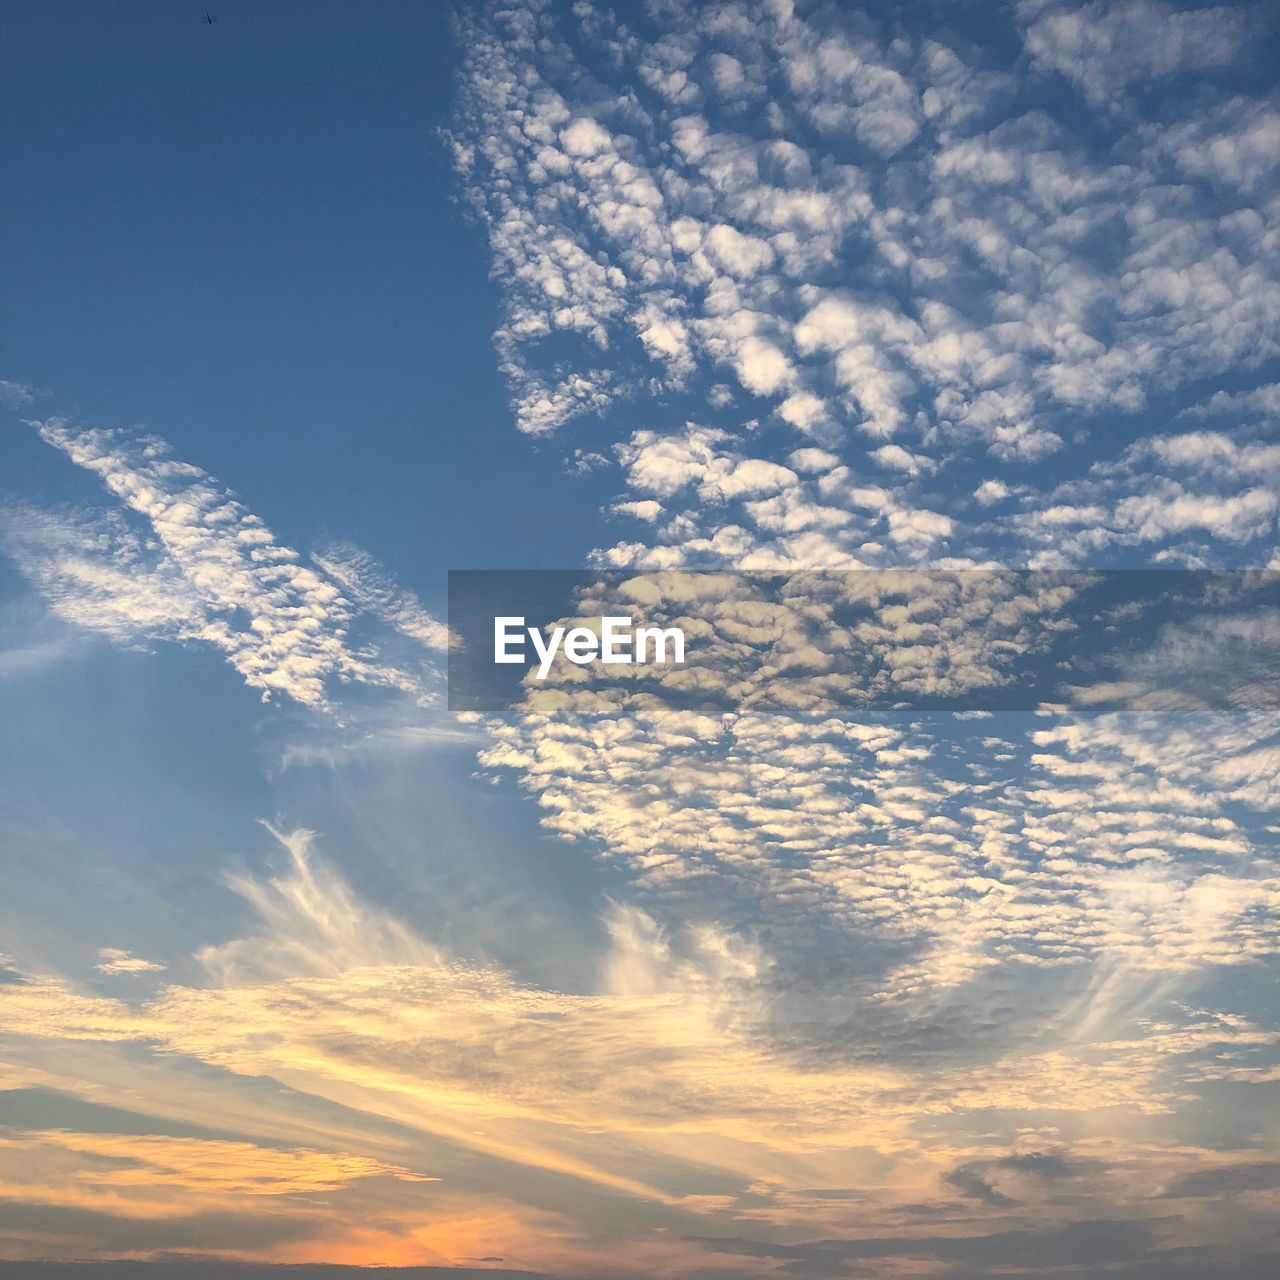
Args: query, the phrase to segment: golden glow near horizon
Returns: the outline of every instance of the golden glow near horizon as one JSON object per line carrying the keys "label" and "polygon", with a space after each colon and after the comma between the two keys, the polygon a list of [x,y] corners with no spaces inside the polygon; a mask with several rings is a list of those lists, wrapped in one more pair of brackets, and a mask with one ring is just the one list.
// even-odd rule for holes
{"label": "golden glow near horizon", "polygon": [[[289,869],[268,882],[239,885],[259,910],[263,931],[205,955],[206,985],[165,984],[141,1002],[88,995],[62,979],[27,974],[0,998],[12,1062],[5,1085],[56,1090],[93,1104],[94,1131],[65,1127],[16,1134],[0,1144],[7,1202],[89,1211],[136,1223],[197,1224],[229,1215],[252,1225],[246,1244],[222,1243],[217,1255],[268,1260],[339,1260],[382,1265],[502,1256],[538,1268],[586,1268],[593,1256],[584,1203],[633,1223],[635,1256],[672,1273],[707,1265],[707,1246],[676,1237],[723,1234],[726,1221],[764,1226],[785,1240],[847,1228],[852,1194],[863,1234],[901,1234],[918,1205],[941,1198],[941,1219],[924,1237],[965,1232],[1067,1223],[1107,1202],[1162,1230],[1167,1198],[1199,1179],[1267,1160],[1263,1149],[1222,1153],[1170,1135],[1209,1084],[1277,1078],[1254,1060],[1280,1037],[1243,1019],[1183,1007],[1175,1021],[1156,1021],[1146,1009],[1167,1006],[1170,981],[1119,962],[1066,1003],[1053,1029],[987,1063],[818,1061],[760,1038],[762,957],[707,929],[677,956],[654,920],[633,908],[615,908],[597,993],[573,995],[518,985],[500,971],[460,965],[418,939],[396,918],[361,901],[312,851],[307,833],[281,835]],[[183,1108],[182,1064],[199,1064],[207,1107]],[[159,1256],[165,1244],[98,1247],[101,1256]],[[1259,1228],[1277,1193],[1264,1184],[1250,1193]],[[149,1114],[154,1132],[112,1132],[112,1107],[136,1126]],[[134,1082],[139,1053],[159,1088]],[[653,1222],[668,1221],[670,1242],[653,1244]],[[296,1141],[304,1102],[308,1142]],[[65,1255],[84,1249],[72,1235]]]}

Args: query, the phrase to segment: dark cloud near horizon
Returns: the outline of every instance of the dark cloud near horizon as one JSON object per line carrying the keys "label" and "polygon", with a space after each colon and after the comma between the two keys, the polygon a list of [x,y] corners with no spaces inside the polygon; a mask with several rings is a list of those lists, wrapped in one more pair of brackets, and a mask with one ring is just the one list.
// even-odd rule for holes
{"label": "dark cloud near horizon", "polygon": [[1251,1162],[1211,1169],[1201,1169],[1181,1177],[1164,1192],[1164,1198],[1210,1197],[1223,1194],[1280,1189],[1280,1162]]}

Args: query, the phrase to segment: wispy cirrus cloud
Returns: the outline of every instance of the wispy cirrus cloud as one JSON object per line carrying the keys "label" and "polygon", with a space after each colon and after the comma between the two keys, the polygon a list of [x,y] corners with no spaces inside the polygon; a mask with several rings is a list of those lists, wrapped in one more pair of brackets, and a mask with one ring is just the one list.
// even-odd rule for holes
{"label": "wispy cirrus cloud", "polygon": [[[915,1257],[910,1206],[940,1193],[940,1221],[962,1214],[975,1257],[997,1257],[1008,1230],[1079,1230],[1101,1206],[1149,1219],[1153,1185],[1183,1200],[1191,1224],[1197,1186],[1221,1167],[1271,1159],[1262,1145],[1232,1160],[1162,1136],[1169,1116],[1201,1086],[1274,1052],[1275,1035],[1245,1019],[1171,1007],[1156,994],[1135,1005],[1131,986],[1094,987],[1050,1043],[1011,1044],[962,1065],[922,1050],[822,1065],[760,1042],[756,1025],[768,952],[706,927],[674,934],[634,907],[614,909],[593,990],[575,994],[535,988],[444,954],[353,892],[319,857],[305,833],[279,834],[288,864],[271,882],[241,881],[236,887],[253,907],[257,925],[232,950],[206,953],[208,982],[169,985],[142,1005],[85,993],[66,980],[33,975],[0,991],[10,1043],[99,1045],[101,1071],[117,1050],[150,1044],[158,1064],[192,1061],[220,1071],[226,1088],[268,1077],[284,1087],[283,1112],[322,1099],[366,1118],[364,1143],[334,1149],[318,1130],[312,1149],[167,1131],[26,1131],[0,1145],[0,1161],[19,1160],[24,1171],[5,1193],[18,1203],[87,1206],[108,1217],[177,1219],[179,1187],[189,1208],[243,1212],[247,1222],[301,1214],[307,1229],[332,1240],[333,1256],[462,1263],[493,1206],[476,1193],[475,1173],[512,1197],[511,1220],[537,1226],[513,1247],[520,1262],[576,1273],[591,1264],[591,1207],[601,1195],[612,1201],[615,1243],[634,1235],[631,1272],[698,1273],[747,1224],[761,1248],[785,1221],[792,1238],[840,1229],[848,1201],[834,1190],[857,1178],[864,1238],[883,1240],[879,1257]],[[360,1228],[324,1197],[355,1194],[369,1178],[400,1186],[375,1223]],[[1127,1137],[1063,1133],[1064,1116],[1094,1116],[1102,1107],[1126,1118]],[[385,1156],[385,1129],[430,1140],[431,1166]],[[660,1246],[641,1225],[657,1213],[689,1239]],[[256,1246],[249,1237],[231,1256],[289,1256],[269,1234]],[[1005,1143],[991,1136],[993,1114],[1017,1121],[1021,1136]],[[419,1234],[413,1223],[453,1215],[454,1231]],[[99,1169],[66,1183],[61,1157]],[[430,1177],[457,1183],[440,1204]],[[1263,1221],[1245,1214],[1238,1222],[1248,1240]],[[170,1233],[199,1232],[190,1213]],[[101,1084],[95,1097],[115,1097],[120,1084]]]}
{"label": "wispy cirrus cloud", "polygon": [[62,418],[32,424],[40,438],[101,480],[120,508],[63,514],[12,502],[2,514],[4,547],[61,618],[127,643],[167,640],[211,646],[265,699],[283,695],[307,707],[329,708],[334,687],[343,683],[386,688],[426,701],[432,696],[433,670],[394,664],[350,641],[351,625],[361,612],[372,612],[419,643],[439,649],[445,631],[410,595],[399,593],[373,559],[349,546],[314,566],[285,544],[227,488],[199,467],[176,459],[161,439],[129,432],[76,427]]}
{"label": "wispy cirrus cloud", "polygon": [[10,407],[24,407],[34,402],[36,393],[35,389],[23,383],[7,379],[0,379],[0,404]]}
{"label": "wispy cirrus cloud", "polygon": [[133,955],[128,951],[120,948],[106,947],[98,951],[99,962],[95,967],[99,972],[110,975],[129,975],[162,972],[168,966]]}
{"label": "wispy cirrus cloud", "polygon": [[[213,1207],[232,1209],[251,1196],[313,1196],[338,1190],[357,1179],[383,1175],[418,1182],[427,1178],[366,1158],[304,1150],[261,1147],[248,1143],[202,1138],[181,1138],[156,1134],[79,1133],[65,1130],[43,1130],[0,1138],[0,1161],[5,1167],[9,1195],[30,1204],[57,1204],[140,1217],[178,1216]],[[76,1160],[77,1171],[68,1177],[46,1171],[67,1155]],[[87,1167],[96,1171],[88,1176],[79,1171]]]}
{"label": "wispy cirrus cloud", "polygon": [[346,540],[328,539],[312,555],[313,562],[344,590],[358,608],[377,617],[403,635],[436,652],[447,651],[449,641],[448,628],[432,616],[422,605],[414,593],[400,588],[387,570],[368,553]]}

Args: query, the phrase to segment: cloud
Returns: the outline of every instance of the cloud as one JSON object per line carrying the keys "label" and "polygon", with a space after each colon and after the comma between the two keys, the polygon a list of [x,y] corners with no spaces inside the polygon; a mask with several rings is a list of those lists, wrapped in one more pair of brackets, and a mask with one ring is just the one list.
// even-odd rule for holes
{"label": "cloud", "polygon": [[1280,1162],[1245,1163],[1224,1164],[1214,1168],[1199,1170],[1182,1176],[1163,1193],[1167,1198],[1214,1197],[1243,1192],[1264,1192],[1280,1188]]}
{"label": "cloud", "polygon": [[913,476],[936,470],[936,464],[931,459],[914,454],[898,445],[889,444],[871,451],[870,456],[882,466],[902,471]]}
{"label": "cloud", "polygon": [[[425,1181],[424,1177],[368,1159],[312,1151],[256,1147],[248,1143],[151,1135],[76,1132],[65,1130],[44,1130],[0,1138],[0,1160],[7,1168],[8,1195],[32,1203],[71,1204],[143,1217],[185,1214],[214,1203],[228,1208],[256,1196],[316,1195],[336,1191],[355,1179],[390,1175],[402,1180]],[[63,1152],[74,1158],[78,1173],[67,1179],[55,1176],[42,1186],[41,1166],[58,1165]],[[177,1186],[183,1195],[171,1194]]]}
{"label": "cloud", "polygon": [[1270,383],[1242,392],[1233,392],[1220,391],[1204,401],[1189,407],[1183,411],[1183,416],[1206,418],[1221,416],[1243,416],[1247,418],[1255,416],[1265,422],[1271,422],[1280,416],[1280,383]]}
{"label": "cloud", "polygon": [[662,504],[652,499],[614,503],[611,510],[620,515],[628,515],[652,524],[663,512]]}
{"label": "cloud", "polygon": [[[660,502],[648,543],[621,543],[594,554],[601,565],[649,567],[720,566],[730,562],[744,569],[799,567],[853,568],[918,563],[950,539],[957,525],[951,516],[917,504],[912,491],[903,482],[891,488],[859,478],[832,453],[812,447],[788,454],[790,466],[751,455],[742,437],[721,429],[690,423],[680,433],[637,432],[615,449],[631,492],[642,495],[636,502]],[[914,471],[916,479],[932,471],[932,460],[886,445],[887,453],[874,457],[882,475]]]}
{"label": "cloud", "polygon": [[[346,683],[386,688],[424,700],[430,696],[423,674],[384,661],[349,644],[350,625],[362,610],[372,612],[401,633],[431,647],[441,646],[443,630],[408,593],[399,593],[369,557],[346,545],[331,548],[329,563],[336,577],[308,566],[228,490],[202,469],[174,458],[159,438],[73,426],[61,418],[32,424],[40,438],[101,480],[122,510],[64,516],[13,503],[3,511],[0,526],[5,548],[60,617],[128,644],[160,639],[213,646],[264,700],[280,694],[306,706],[328,709],[333,684]],[[344,585],[353,588],[354,601],[344,594]]]}
{"label": "cloud", "polygon": [[127,951],[117,948],[101,948],[98,952],[99,962],[94,968],[99,972],[110,975],[130,975],[165,971],[167,966],[161,963],[149,961],[132,955]]}
{"label": "cloud", "polygon": [[[613,897],[599,904],[601,947],[570,990],[555,990],[423,937],[413,920],[370,904],[326,862],[309,832],[276,830],[278,870],[229,878],[251,923],[196,948],[201,977],[121,1000],[57,976],[18,971],[1,989],[20,1073],[95,1070],[116,1097],[139,1065],[200,1075],[222,1100],[269,1089],[275,1147],[37,1145],[40,1161],[108,1173],[81,1195],[118,1196],[118,1159],[136,1161],[148,1188],[242,1163],[288,1200],[312,1176],[341,1201],[323,1235],[281,1210],[277,1238],[232,1243],[242,1255],[282,1257],[288,1232],[324,1239],[327,1257],[420,1261],[493,1255],[586,1275],[608,1237],[612,1265],[641,1274],[1039,1269],[1169,1275],[1266,1255],[1275,1143],[1257,1136],[1225,1154],[1204,1099],[1276,1080],[1274,1022],[1230,1003],[1277,956],[1274,711],[1174,714],[1139,699],[1181,662],[1244,643],[1238,618],[1169,639],[1089,691],[1111,702],[978,718],[850,715],[850,669],[885,696],[1000,688],[1012,651],[1037,651],[1064,617],[1061,597],[983,596],[974,567],[1273,564],[1279,479],[1270,362],[1278,348],[1272,107],[1242,74],[1256,21],[1237,7],[1022,3],[1010,50],[906,17],[766,3],[652,4],[640,24],[600,8],[502,1],[463,8],[457,108],[447,138],[467,201],[487,239],[502,308],[494,344],[518,429],[541,437],[593,416],[568,465],[613,474],[608,511],[637,522],[592,557],[601,566],[708,569],[704,595],[678,605],[715,661],[688,665],[672,699],[637,681],[603,690],[560,676],[483,731],[482,779],[515,778],[572,856],[606,863]],[[18,565],[58,616],[121,641],[212,644],[254,689],[359,721],[359,744],[309,735],[290,760],[409,750],[440,731],[415,719],[447,631],[366,552],[335,539],[305,562],[218,482],[151,440],[48,422],[41,437],[105,482],[120,510],[59,513],[10,506],[4,537]],[[717,570],[905,569],[956,571],[950,588],[802,585],[785,601],[763,598]],[[345,703],[363,686],[388,691],[391,712],[356,717]],[[413,1200],[425,1171],[445,1178],[453,1200]],[[210,1227],[177,1223],[171,1247],[204,1247]],[[115,949],[101,953],[104,973],[146,963]],[[1217,1197],[1232,1198],[1229,1241]]]}
{"label": "cloud", "polygon": [[1001,501],[1010,496],[1011,491],[1006,483],[997,477],[982,482],[974,492],[974,498],[983,506],[989,506]]}
{"label": "cloud", "polygon": [[1158,145],[1186,175],[1207,179],[1248,192],[1260,191],[1274,175],[1278,164],[1277,151],[1280,146],[1280,112],[1263,104],[1236,98],[1207,114],[1176,125],[1158,135]]}
{"label": "cloud", "polygon": [[[1224,658],[1247,677],[1250,655],[1274,652],[1269,610],[1233,612],[1218,598],[1196,623],[1190,597],[1179,603],[1189,621],[1153,637],[1140,652],[1131,638],[1116,678],[1128,692],[1126,711],[1082,716],[1061,706],[997,739],[982,720],[969,738],[939,734],[930,718],[869,724],[852,709],[864,704],[914,709],[918,697],[966,699],[1008,685],[1015,654],[1032,663],[1056,635],[1075,634],[1075,650],[1111,635],[1102,621],[1073,603],[1086,575],[1033,577],[935,572],[927,574],[793,574],[780,595],[749,575],[660,573],[586,591],[576,604],[584,617],[623,610],[631,590],[653,625],[681,625],[695,640],[683,667],[602,685],[560,668],[489,725],[494,744],[480,756],[489,769],[513,772],[542,808],[544,826],[603,854],[672,909],[700,910],[716,884],[768,921],[773,943],[772,972],[782,991],[809,978],[819,944],[837,956],[843,996],[909,1003],[959,989],[976,990],[1012,970],[1123,966],[1132,972],[1186,979],[1210,966],[1261,962],[1280,951],[1273,918],[1280,892],[1260,825],[1275,799],[1265,782],[1269,710],[1241,701],[1241,717],[1198,710],[1168,715],[1171,691],[1193,692]],[[1114,704],[1120,684],[1100,690]]]}
{"label": "cloud", "polygon": [[[1008,521],[1030,545],[1052,546],[1052,562],[1063,565],[1095,560],[1111,547],[1162,544],[1161,558],[1184,557],[1188,567],[1208,567],[1215,552],[1218,565],[1255,563],[1269,552],[1278,512],[1276,485],[1280,469],[1280,447],[1241,441],[1222,431],[1194,431],[1174,435],[1154,434],[1131,445],[1115,460],[1095,464],[1087,479],[1062,485]],[[1047,565],[1048,556],[1033,563]]]}
{"label": "cloud", "polygon": [[1251,32],[1251,13],[1245,8],[1224,6],[1184,9],[1149,0],[1099,0],[1081,5],[1040,0],[1020,0],[1017,11],[1027,24],[1023,34],[1024,44],[1038,67],[1061,72],[1078,85],[1095,106],[1113,103],[1115,95],[1132,84],[1182,72],[1222,68],[1232,62]]}
{"label": "cloud", "polygon": [[32,403],[36,394],[34,388],[22,383],[6,379],[0,379],[0,404],[12,407],[23,407]]}
{"label": "cloud", "polygon": [[[1201,1082],[1274,1047],[1275,1036],[1245,1019],[1167,1005],[1154,1021],[1126,985],[1080,993],[1084,1020],[962,1062],[891,1037],[876,1056],[868,1039],[890,1030],[864,1002],[862,1051],[823,1060],[762,1034],[776,957],[768,943],[704,918],[666,927],[642,907],[617,901],[606,908],[606,943],[579,993],[524,984],[502,970],[449,955],[355,891],[317,854],[309,834],[274,832],[284,866],[269,878],[236,877],[253,922],[245,936],[200,952],[206,976],[194,983],[172,982],[141,1003],[81,993],[63,978],[32,974],[0,990],[10,1047],[25,1045],[54,1066],[77,1044],[76,1089],[95,1076],[94,1103],[135,1097],[139,1069],[152,1081],[146,1102],[164,1112],[167,1075],[200,1064],[218,1097],[220,1123],[262,1127],[270,1139],[171,1130],[144,1115],[62,1106],[66,1124],[14,1132],[0,1145],[0,1162],[14,1167],[7,1196],[36,1224],[39,1209],[97,1214],[81,1235],[98,1239],[112,1220],[168,1224],[173,1248],[202,1239],[194,1214],[236,1213],[254,1228],[224,1242],[224,1256],[294,1260],[310,1256],[286,1239],[322,1240],[328,1259],[465,1263],[486,1238],[522,1264],[576,1275],[597,1255],[596,1214],[608,1213],[614,1246],[635,1257],[634,1273],[695,1274],[725,1250],[780,1257],[774,1244],[725,1238],[783,1215],[795,1231],[838,1232],[847,1201],[812,1193],[842,1172],[860,1179],[864,1240],[833,1247],[841,1257],[1006,1258],[1013,1247],[1006,1215],[1028,1204],[1088,1237],[1090,1212],[1143,1207],[1154,1182],[1185,1198],[1207,1189],[1194,1175],[1226,1166],[1222,1157],[1164,1137],[1170,1112],[1188,1103]],[[1094,1116],[1103,1107],[1126,1116],[1127,1136],[1050,1143],[1032,1127],[1013,1147],[991,1140],[993,1117]],[[971,1201],[964,1246],[942,1236],[919,1242],[898,1228],[923,1203],[959,1192]],[[1238,1170],[1269,1162],[1262,1147],[1235,1158],[1223,1181],[1261,1188],[1267,1178]],[[654,1216],[682,1233],[721,1232],[700,1242],[645,1243]],[[1243,1215],[1240,1240],[1256,1238],[1264,1217]],[[281,1137],[300,1126],[312,1136],[305,1147]],[[1050,1245],[1023,1237],[1023,1261]],[[949,1138],[938,1146],[932,1127],[945,1123]]]}
{"label": "cloud", "polygon": [[47,512],[19,502],[9,502],[0,514],[0,536],[5,550],[58,617],[122,643],[135,643],[149,635],[174,635],[200,627],[200,597],[181,570],[114,512],[100,514]]}
{"label": "cloud", "polygon": [[[507,313],[496,337],[520,426],[542,433],[573,416],[653,393],[676,414],[764,399],[775,423],[837,455],[848,471],[811,494],[803,482],[752,504],[696,501],[677,474],[712,464],[706,450],[777,465],[795,446],[729,428],[723,415],[692,434],[651,426],[610,441],[630,481],[619,504],[662,502],[649,534],[598,551],[603,563],[858,566],[936,561],[1098,565],[1140,545],[1155,563],[1245,563],[1271,532],[1270,482],[1206,495],[1184,480],[1143,488],[1132,443],[1149,430],[1143,415],[1215,379],[1243,377],[1276,351],[1280,292],[1272,264],[1268,104],[1209,76],[1194,115],[1169,77],[1227,69],[1245,61],[1257,17],[1240,8],[1170,8],[1150,0],[1020,6],[1018,23],[1037,66],[1072,76],[1088,95],[1137,112],[1129,90],[1146,93],[1132,128],[1098,132],[1049,79],[1012,60],[994,70],[915,23],[890,32],[874,15],[840,22],[782,4],[724,3],[707,19],[673,5],[654,10],[652,30],[521,5],[477,5],[463,17],[468,53],[449,139],[462,181],[489,239]],[[1135,492],[1101,519],[1070,528],[1039,512],[1097,502],[1055,500],[1054,489],[1090,488],[1089,466],[1132,466]],[[987,468],[976,509],[949,499],[954,475],[973,493],[972,466]],[[1026,519],[983,515],[1016,492]],[[629,86],[623,99],[598,89],[613,76]],[[1106,414],[1128,425],[1115,436],[1100,428]],[[920,492],[927,475],[939,486],[929,501]]]}
{"label": "cloud", "polygon": [[438,652],[447,651],[449,642],[448,627],[436,619],[423,607],[414,593],[399,588],[385,568],[366,552],[346,541],[330,539],[313,555],[314,561],[345,593],[360,610],[375,615],[399,632],[430,650]]}
{"label": "cloud", "polygon": [[963,1195],[995,1208],[1004,1208],[1013,1207],[1017,1202],[998,1191],[970,1166],[963,1166],[946,1175],[945,1181]]}
{"label": "cloud", "polygon": [[421,943],[404,925],[362,903],[333,872],[312,856],[313,833],[303,830],[286,833],[266,827],[289,857],[286,872],[263,883],[243,874],[229,878],[227,886],[244,898],[260,919],[264,935],[203,948],[197,955],[203,966],[224,984],[302,975],[331,976],[365,965],[439,965],[439,953]]}

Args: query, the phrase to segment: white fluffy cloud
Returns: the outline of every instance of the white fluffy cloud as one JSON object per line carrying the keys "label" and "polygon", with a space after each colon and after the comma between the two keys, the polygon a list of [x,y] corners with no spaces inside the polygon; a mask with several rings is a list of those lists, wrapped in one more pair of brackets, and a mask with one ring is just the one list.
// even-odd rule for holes
{"label": "white fluffy cloud", "polygon": [[[488,233],[507,314],[496,340],[521,426],[537,433],[631,397],[692,392],[726,416],[761,412],[841,459],[848,479],[828,478],[819,502],[795,486],[748,510],[721,503],[715,512],[667,505],[650,541],[610,548],[611,560],[671,563],[678,544],[707,562],[761,554],[833,566],[921,554],[1075,563],[1135,545],[1191,563],[1238,555],[1267,536],[1267,494],[1152,491],[1147,500],[1173,506],[1167,519],[1133,504],[1048,548],[1037,524],[984,519],[1002,484],[1032,511],[1064,505],[1050,494],[1142,435],[1144,416],[1217,378],[1245,376],[1278,351],[1273,106],[1212,77],[1248,58],[1257,16],[1237,7],[1170,7],[1153,0],[1020,4],[1014,21],[1034,62],[995,70],[931,33],[890,31],[872,15],[849,23],[764,0],[727,0],[710,8],[655,7],[653,32],[535,5],[478,5],[464,17],[468,53],[451,140],[461,178]],[[677,492],[652,485],[661,454],[686,448],[670,423],[632,460],[633,442],[613,440],[644,502]],[[989,471],[976,508],[948,499],[952,474],[976,463]],[[1064,92],[1058,73],[1122,114],[1101,119]],[[1210,79],[1195,107],[1176,87],[1190,73]],[[1219,390],[1242,411],[1250,391]],[[627,83],[623,96],[602,90],[611,75]],[[1127,94],[1149,92],[1138,118]],[[867,509],[879,511],[879,529],[862,527]],[[759,447],[743,438],[731,450],[744,456]]]}
{"label": "white fluffy cloud", "polygon": [[1226,67],[1233,59],[1250,33],[1252,15],[1247,8],[1231,6],[1177,7],[1154,0],[1092,0],[1091,4],[1057,3],[1052,0],[1020,0],[1016,9],[1027,25],[1022,37],[1037,66],[1061,72],[1077,84],[1095,106],[1114,103],[1117,94],[1134,83],[1185,72]]}

